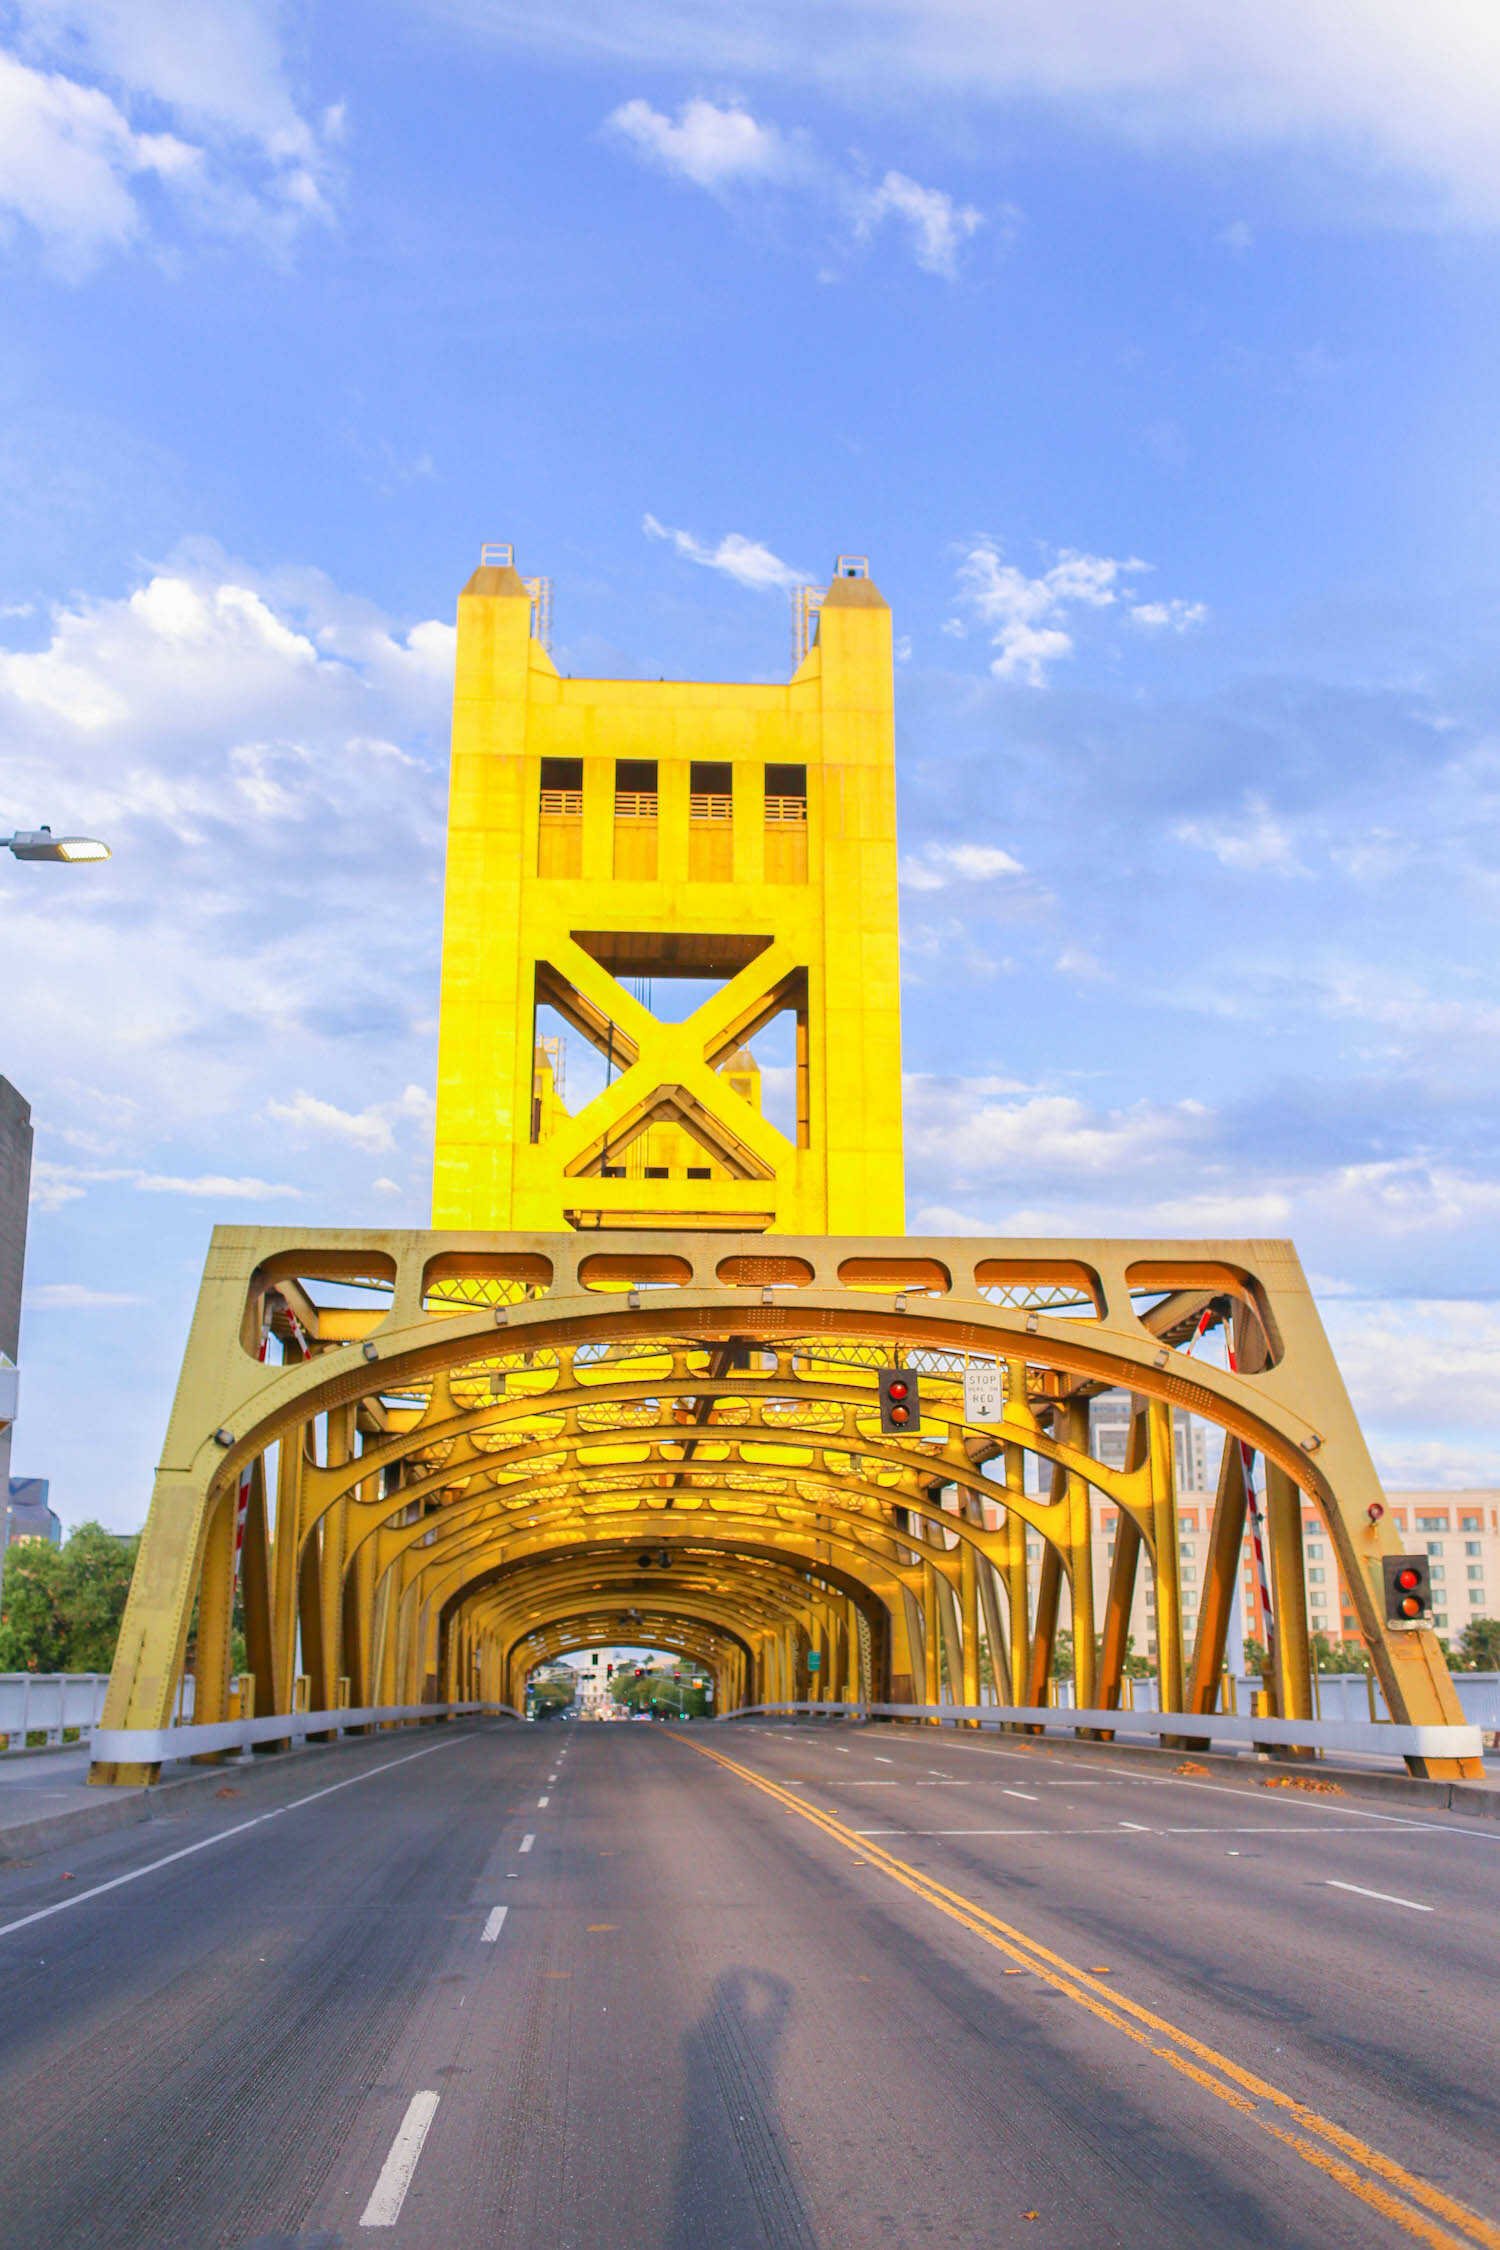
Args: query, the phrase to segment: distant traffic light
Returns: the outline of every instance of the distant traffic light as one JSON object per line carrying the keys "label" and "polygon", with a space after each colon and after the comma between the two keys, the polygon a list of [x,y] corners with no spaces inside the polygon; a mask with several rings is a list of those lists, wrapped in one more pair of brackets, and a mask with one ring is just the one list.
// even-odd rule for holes
{"label": "distant traffic light", "polygon": [[878,1374],[880,1426],[883,1434],[900,1434],[919,1428],[921,1415],[918,1381],[915,1375],[905,1368],[882,1368]]}
{"label": "distant traffic light", "polygon": [[606,1678],[612,1678],[614,1670],[614,1663],[609,1663],[606,1667]]}
{"label": "distant traffic light", "polygon": [[1387,1625],[1411,1628],[1431,1624],[1432,1600],[1430,1565],[1425,1554],[1382,1557]]}

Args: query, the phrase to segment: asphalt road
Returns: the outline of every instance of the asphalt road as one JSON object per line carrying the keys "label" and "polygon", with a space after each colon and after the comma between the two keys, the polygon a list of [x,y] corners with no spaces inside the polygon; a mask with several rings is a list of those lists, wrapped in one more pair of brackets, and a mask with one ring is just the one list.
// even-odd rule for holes
{"label": "asphalt road", "polygon": [[1026,2244],[1026,2250],[1500,2244],[1500,2183],[1495,2008],[1500,1824],[1411,1816],[1237,1777],[1124,1773],[1081,1751],[928,1731],[829,1727],[551,1725],[403,1732],[225,1782],[164,1819],[0,1872],[0,2242],[9,2250],[328,2250],[737,2250]]}

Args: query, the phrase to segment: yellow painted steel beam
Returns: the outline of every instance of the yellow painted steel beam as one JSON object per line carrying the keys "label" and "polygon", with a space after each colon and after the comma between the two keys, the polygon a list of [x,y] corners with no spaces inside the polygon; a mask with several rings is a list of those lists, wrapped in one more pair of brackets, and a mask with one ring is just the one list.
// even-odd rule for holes
{"label": "yellow painted steel beam", "polygon": [[[1089,1585],[1090,1489],[1116,1505],[1154,1570],[1164,1703],[1178,1708],[1187,1649],[1176,1588],[1170,1411],[1187,1407],[1263,1453],[1284,1483],[1271,1527],[1284,1589],[1305,1494],[1330,1525],[1396,1717],[1457,1724],[1459,1709],[1433,1636],[1386,1633],[1379,1605],[1379,1557],[1394,1547],[1377,1484],[1295,1258],[1285,1245],[780,1238],[774,1248],[710,1234],[598,1238],[224,1229],[214,1237],[112,1683],[108,1725],[161,1725],[171,1714],[193,1607],[200,1604],[200,1692],[211,1709],[225,1574],[223,1529],[242,1470],[279,1463],[274,1525],[257,1518],[258,1708],[287,1710],[296,1676],[311,1673],[326,1696],[357,1673],[383,1701],[433,1694],[457,1647],[503,1669],[496,1633],[546,1628],[549,1603],[615,1570],[611,1557],[638,1541],[668,1550],[667,1589],[745,1623],[767,1677],[805,1678],[808,1646],[848,1667],[838,1604],[853,1599],[876,1640],[882,1689],[972,1686],[980,1604],[1001,1690],[1016,1700],[1044,1683],[1062,1585]],[[264,1308],[275,1291],[322,1327],[318,1289],[362,1277],[381,1295],[356,1334],[257,1358]],[[1265,1341],[1261,1366],[1235,1375],[1185,1353],[1189,1309],[1222,1277]],[[1146,1439],[1120,1471],[1091,1459],[1079,1386],[1119,1386],[1140,1399]],[[897,1353],[920,1374],[922,1437],[882,1439],[874,1416],[874,1368]],[[964,1423],[961,1372],[975,1358],[1003,1367],[1008,1385],[1001,1424]],[[1124,1596],[1106,1602],[1102,1692],[1118,1691]],[[1305,1663],[1306,1624],[1291,1611],[1286,1668]],[[1043,1540],[1033,1624],[1026,1533]],[[1050,1478],[1050,1494],[1024,1490],[1028,1454]],[[1057,1273],[1076,1274],[1069,1310],[1055,1305]]]}

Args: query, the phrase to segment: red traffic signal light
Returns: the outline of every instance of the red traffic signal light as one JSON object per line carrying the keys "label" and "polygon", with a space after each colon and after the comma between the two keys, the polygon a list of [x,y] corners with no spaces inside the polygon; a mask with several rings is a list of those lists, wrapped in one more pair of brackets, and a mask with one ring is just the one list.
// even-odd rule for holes
{"label": "red traffic signal light", "polygon": [[1432,1604],[1430,1566],[1426,1556],[1382,1557],[1385,1588],[1386,1623],[1398,1627],[1418,1627],[1431,1622]]}
{"label": "red traffic signal light", "polygon": [[920,1426],[921,1412],[917,1378],[907,1370],[887,1367],[878,1372],[878,1392],[881,1430],[883,1434],[897,1434],[910,1431]]}
{"label": "red traffic signal light", "polygon": [[613,1676],[614,1667],[611,1663],[606,1666],[606,1675],[608,1679]]}

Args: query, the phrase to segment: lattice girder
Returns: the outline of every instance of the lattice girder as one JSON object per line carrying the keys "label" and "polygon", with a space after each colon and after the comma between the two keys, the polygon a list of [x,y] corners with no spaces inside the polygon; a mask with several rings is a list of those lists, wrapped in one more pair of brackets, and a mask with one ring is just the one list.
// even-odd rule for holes
{"label": "lattice girder", "polygon": [[[1045,1672],[1062,1584],[1072,1588],[1080,1700],[1095,1688],[1091,1491],[1117,1508],[1121,1549],[1146,1556],[1156,1589],[1164,1708],[1189,1692],[1177,1575],[1170,1412],[1189,1409],[1264,1457],[1283,1629],[1271,1685],[1286,1716],[1307,1716],[1307,1618],[1300,1592],[1300,1493],[1322,1512],[1393,1716],[1414,1723],[1462,1723],[1436,1638],[1385,1630],[1379,1559],[1396,1547],[1373,1468],[1294,1253],[1286,1243],[1057,1242],[609,1233],[603,1237],[229,1228],[215,1232],[111,1684],[108,1726],[162,1726],[171,1714],[197,1604],[194,1664],[199,1714],[226,1706],[235,1498],[248,1478],[244,1595],[259,1709],[289,1709],[298,1657],[331,1697],[358,1672],[361,1701],[414,1700],[480,1672],[494,1696],[513,1683],[518,1611],[494,1606],[495,1570],[516,1565],[514,1601],[543,1599],[549,1570],[648,1539],[672,1557],[657,1606],[710,1600],[727,1631],[740,1604],[758,1678],[794,1679],[817,1631],[847,1666],[857,1606],[884,1624],[881,1688],[935,1701],[944,1680],[977,1701],[982,1643],[997,1687],[1018,1703]],[[875,1422],[874,1369],[896,1354],[923,1373],[923,1438],[882,1439]],[[1090,1455],[1086,1400],[1105,1387],[1138,1401],[1132,1457],[1118,1470]],[[1006,1371],[1003,1421],[963,1421],[961,1369],[975,1359]],[[1205,1306],[1241,1332],[1238,1375],[1185,1349]],[[1105,1600],[1100,1684],[1115,1694],[1131,1577]],[[766,1621],[758,1552],[777,1556],[792,1606]],[[1200,1631],[1190,1693],[1213,1695],[1223,1657]],[[689,1555],[712,1535],[714,1588],[698,1585]],[[1044,1540],[1040,1581],[1028,1580],[1027,1528]],[[256,1357],[267,1319],[287,1358]],[[328,1304],[359,1282],[381,1301]],[[1046,1490],[1025,1489],[1026,1457],[1041,1463]],[[846,1583],[828,1594],[820,1563]]]}

